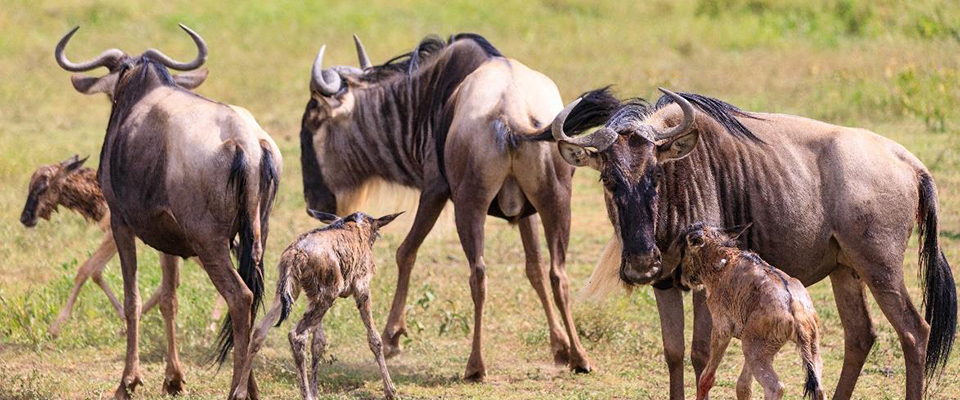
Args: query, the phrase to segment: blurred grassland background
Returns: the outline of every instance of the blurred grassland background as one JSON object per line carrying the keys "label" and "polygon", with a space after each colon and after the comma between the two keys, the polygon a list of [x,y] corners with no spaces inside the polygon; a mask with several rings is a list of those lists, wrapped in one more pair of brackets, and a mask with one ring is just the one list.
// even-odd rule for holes
{"label": "blurred grassland background", "polygon": [[[124,346],[121,322],[93,283],[84,288],[74,315],[56,341],[45,332],[65,300],[77,267],[96,247],[102,234],[75,214],[63,211],[31,231],[18,224],[30,174],[37,166],[62,160],[75,153],[92,156],[88,164],[95,168],[109,112],[106,97],[78,95],[51,55],[57,40],[76,24],[82,27],[66,52],[72,60],[88,59],[113,46],[135,55],[152,46],[183,60],[195,55],[194,44],[175,26],[181,22],[199,32],[210,46],[209,79],[196,91],[210,98],[248,108],[282,148],[285,165],[266,255],[267,300],[272,298],[279,252],[299,233],[319,225],[304,214],[298,133],[301,114],[308,99],[309,68],[321,44],[328,43],[327,64],[357,64],[350,34],[360,34],[375,64],[412,49],[425,35],[475,32],[485,36],[504,53],[553,78],[567,101],[587,89],[613,83],[620,96],[654,97],[658,86],[710,95],[747,109],[797,114],[842,125],[864,127],[902,143],[931,169],[940,192],[941,243],[956,272],[960,259],[960,6],[949,0],[888,1],[850,0],[674,0],[598,2],[585,0],[300,2],[286,1],[233,3],[205,0],[156,2],[56,1],[7,0],[0,9],[0,231],[0,385],[0,399],[107,398],[119,382]],[[660,343],[659,324],[651,287],[599,303],[577,302],[574,318],[597,371],[577,376],[550,363],[545,317],[523,273],[523,254],[517,230],[498,220],[487,220],[486,249],[488,284],[484,350],[489,374],[485,385],[459,381],[469,353],[471,310],[467,267],[448,215],[421,248],[411,287],[405,353],[388,363],[401,395],[408,398],[664,398],[668,380]],[[198,265],[188,261],[183,266],[178,327],[189,398],[224,398],[231,373],[208,367],[215,336],[208,330],[215,291]],[[330,344],[320,377],[324,398],[375,398],[381,395],[379,379],[352,301],[342,301],[324,319]],[[582,287],[611,232],[594,172],[582,170],[575,177],[572,234],[567,266],[573,291]],[[879,336],[857,386],[855,398],[902,399],[904,371],[898,338],[870,298],[872,314]],[[285,334],[291,323],[272,331],[256,370],[264,398],[294,398],[298,393]],[[377,326],[383,326],[397,275],[393,256],[413,216],[408,214],[377,244],[374,310]],[[843,340],[828,280],[810,288],[824,326],[825,384],[831,394],[842,366]],[[160,397],[165,349],[162,320],[156,311],[144,316],[141,342],[145,398]],[[713,394],[718,399],[732,398],[741,356],[736,344],[728,351]],[[791,398],[800,398],[802,379],[795,351],[787,347],[776,363]],[[955,354],[932,393],[934,398],[960,398],[960,356]],[[156,253],[140,245],[141,294],[148,297],[160,283]],[[915,238],[906,256],[905,271],[915,304],[920,304]],[[400,202],[369,202],[367,210],[378,213],[413,207],[416,194],[401,190]],[[114,291],[122,292],[118,260],[112,260],[105,273]],[[687,361],[687,396],[694,394],[693,372]]]}

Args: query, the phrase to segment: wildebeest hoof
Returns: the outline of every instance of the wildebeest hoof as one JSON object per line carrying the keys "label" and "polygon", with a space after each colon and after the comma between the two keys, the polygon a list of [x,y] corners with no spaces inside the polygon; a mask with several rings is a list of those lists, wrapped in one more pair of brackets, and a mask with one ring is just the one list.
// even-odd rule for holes
{"label": "wildebeest hoof", "polygon": [[592,368],[588,365],[584,366],[573,366],[572,369],[575,373],[580,374],[586,374],[592,372]]}
{"label": "wildebeest hoof", "polygon": [[123,400],[130,399],[135,391],[136,387],[140,386],[143,382],[139,375],[132,375],[134,376],[129,376],[122,379],[120,385],[114,394],[114,398],[119,400]]}
{"label": "wildebeest hoof", "polygon": [[398,332],[385,331],[382,337],[382,350],[385,358],[389,359],[398,355],[402,352],[402,348],[400,344],[400,337],[406,333],[402,330]]}
{"label": "wildebeest hoof", "polygon": [[474,368],[468,366],[463,379],[467,381],[478,383],[483,382],[486,374],[485,368],[482,366]]}
{"label": "wildebeest hoof", "polygon": [[176,377],[169,377],[165,378],[163,384],[162,388],[163,392],[169,395],[179,395],[183,393],[184,389],[185,382],[181,375]]}

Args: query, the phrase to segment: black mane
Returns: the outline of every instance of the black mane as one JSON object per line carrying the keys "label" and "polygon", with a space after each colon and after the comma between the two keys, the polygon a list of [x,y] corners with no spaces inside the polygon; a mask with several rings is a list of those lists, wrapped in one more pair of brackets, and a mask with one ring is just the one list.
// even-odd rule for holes
{"label": "black mane", "polygon": [[[577,127],[585,125],[584,121],[591,121],[601,117],[606,120],[606,126],[618,130],[640,124],[653,113],[674,102],[669,96],[663,96],[652,106],[645,100],[639,97],[620,100],[615,97],[608,86],[587,92],[582,95],[583,100],[569,115],[564,124],[564,131],[578,133]],[[723,126],[727,132],[740,139],[746,139],[761,143],[764,142],[739,121],[737,117],[756,119],[762,119],[753,114],[742,110],[735,106],[717,99],[693,93],[677,93],[682,97]]]}
{"label": "black mane", "polygon": [[392,58],[383,64],[371,67],[369,71],[360,78],[368,82],[378,82],[398,75],[405,76],[413,75],[418,69],[420,65],[431,60],[448,47],[459,40],[470,40],[476,43],[490,57],[500,57],[504,56],[489,41],[480,35],[472,33],[461,33],[452,35],[446,41],[435,35],[428,36],[421,40],[415,49],[409,52],[401,54]]}
{"label": "black mane", "polygon": [[[693,93],[676,93],[708,115],[716,121],[730,133],[736,137],[763,143],[761,139],[756,136],[735,117],[740,117],[760,120],[761,118],[742,110],[735,106],[717,99]],[[668,96],[663,95],[657,102],[654,109],[657,110],[676,102]]]}

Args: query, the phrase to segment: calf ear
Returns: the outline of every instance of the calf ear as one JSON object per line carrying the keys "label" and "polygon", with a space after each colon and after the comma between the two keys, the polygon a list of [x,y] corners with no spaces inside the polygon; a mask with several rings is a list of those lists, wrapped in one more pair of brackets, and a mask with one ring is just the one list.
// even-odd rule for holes
{"label": "calf ear", "polygon": [[186,89],[191,90],[199,86],[204,82],[208,75],[208,68],[203,68],[198,70],[181,73],[173,76],[174,81],[180,86]]}
{"label": "calf ear", "polygon": [[70,173],[75,171],[81,167],[87,160],[89,156],[82,159],[79,159],[78,155],[74,155],[74,156],[67,160],[61,163],[61,167],[65,173]]}
{"label": "calf ear", "polygon": [[78,92],[88,95],[99,93],[105,93],[112,97],[116,86],[118,74],[116,73],[111,73],[102,77],[92,77],[76,74],[71,77],[71,80],[74,87]]}
{"label": "calf ear", "polygon": [[600,169],[599,155],[583,147],[562,141],[558,141],[558,146],[559,152],[566,162],[577,167],[582,167],[586,166],[598,170]]}
{"label": "calf ear", "polygon": [[385,216],[376,219],[376,225],[379,227],[377,228],[385,226],[391,222],[396,218],[402,214],[403,214],[403,212],[399,212],[399,213],[392,214]]}
{"label": "calf ear", "polygon": [[683,158],[690,154],[696,147],[699,141],[699,131],[695,129],[690,132],[673,138],[669,138],[662,141],[658,141],[657,146],[657,158],[660,163],[666,162],[675,161]]}
{"label": "calf ear", "polygon": [[747,229],[748,229],[752,226],[752,222],[746,224],[737,226],[731,227],[724,229],[724,233],[728,235],[731,239],[736,240],[745,233]]}
{"label": "calf ear", "polygon": [[327,213],[309,209],[307,211],[309,215],[318,220],[324,223],[331,224],[340,219],[339,217],[334,214]]}

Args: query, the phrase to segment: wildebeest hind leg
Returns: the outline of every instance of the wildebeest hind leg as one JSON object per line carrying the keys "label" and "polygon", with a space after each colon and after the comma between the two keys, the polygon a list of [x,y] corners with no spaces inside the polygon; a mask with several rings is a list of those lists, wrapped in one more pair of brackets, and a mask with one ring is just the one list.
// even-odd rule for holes
{"label": "wildebeest hind leg", "polygon": [[547,269],[541,258],[538,223],[539,219],[535,214],[520,220],[519,229],[524,248],[526,265],[526,275],[537,294],[546,315],[549,331],[551,349],[555,362],[559,365],[566,365],[569,361],[569,340],[565,332],[560,327],[555,314],[553,306],[547,294],[549,286],[547,278]]}
{"label": "wildebeest hind leg", "polygon": [[160,296],[160,310],[164,320],[166,337],[168,341],[166,370],[162,388],[164,393],[173,395],[180,394],[183,390],[183,369],[179,357],[176,339],[176,324],[175,320],[178,306],[176,291],[179,285],[179,277],[180,257],[161,253],[162,282],[159,290]]}
{"label": "wildebeest hind leg", "polygon": [[137,283],[137,262],[135,236],[129,227],[113,220],[112,228],[121,262],[124,287],[124,308],[126,320],[126,330],[127,340],[125,364],[120,384],[114,395],[115,399],[128,399],[142,382],[139,361],[139,324],[141,303]]}
{"label": "wildebeest hind leg", "polygon": [[781,346],[774,346],[761,340],[753,340],[746,336],[742,341],[743,350],[745,357],[745,361],[750,367],[753,376],[757,379],[764,391],[764,400],[778,400],[784,397],[784,387],[773,367],[773,362],[774,358]]}
{"label": "wildebeest hind leg", "polygon": [[474,308],[474,317],[473,336],[471,352],[463,379],[474,381],[482,381],[486,375],[486,371],[482,355],[482,321],[486,291],[485,263],[483,257],[484,234],[483,229],[487,205],[492,201],[492,197],[484,201],[474,198],[454,199],[456,224],[461,243],[470,267],[471,272],[469,281]]}
{"label": "wildebeest hind leg", "polygon": [[577,372],[584,373],[591,371],[591,364],[578,336],[570,307],[571,302],[565,264],[565,260],[570,232],[570,192],[567,185],[556,180],[551,186],[543,187],[531,200],[541,217],[543,224],[551,260],[550,279],[555,301],[565,326],[567,335],[570,341],[570,357],[569,364],[570,368]]}
{"label": "wildebeest hind leg", "polygon": [[843,364],[839,380],[833,398],[838,399],[850,399],[866,359],[876,339],[876,334],[870,318],[865,296],[863,283],[849,267],[841,266],[830,274],[830,278],[841,324],[844,331],[844,351]]}
{"label": "wildebeest hind leg", "polygon": [[411,273],[415,263],[418,249],[427,235],[431,230],[449,198],[449,188],[444,180],[437,180],[427,186],[421,194],[417,211],[412,227],[397,251],[396,260],[398,267],[398,281],[389,316],[383,332],[383,346],[385,355],[388,359],[400,353],[400,336],[406,333],[405,322],[405,312]]}
{"label": "wildebeest hind leg", "polygon": [[741,373],[736,385],[736,390],[737,400],[749,400],[751,397],[753,377],[748,363],[747,363],[745,358]]}
{"label": "wildebeest hind leg", "polygon": [[92,277],[97,284],[103,289],[122,319],[124,316],[122,308],[116,298],[102,279],[102,271],[108,261],[116,252],[116,246],[113,236],[107,233],[102,240],[100,245],[91,257],[81,265],[75,278],[73,287],[66,303],[57,318],[48,330],[52,337],[57,337],[63,324],[70,317],[77,298],[82,287],[88,279]]}

